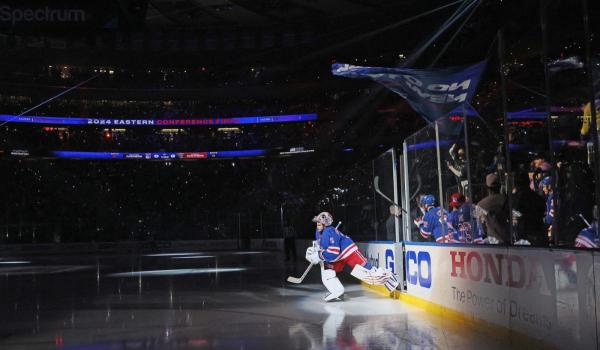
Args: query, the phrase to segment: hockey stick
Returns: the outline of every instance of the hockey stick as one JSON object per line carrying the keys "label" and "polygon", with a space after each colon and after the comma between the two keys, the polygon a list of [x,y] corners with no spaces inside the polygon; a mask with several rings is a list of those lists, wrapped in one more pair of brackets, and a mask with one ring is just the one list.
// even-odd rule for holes
{"label": "hockey stick", "polygon": [[385,199],[392,204],[396,206],[405,213],[407,213],[407,211],[398,204],[388,197],[380,190],[379,185],[379,176],[375,176],[374,179],[374,188],[377,193]]}
{"label": "hockey stick", "polygon": [[290,276],[287,278],[287,282],[295,284],[301,284],[304,279],[313,266],[313,264],[311,263],[304,272],[301,277],[296,277]]}
{"label": "hockey stick", "polygon": [[583,221],[586,225],[587,225],[588,229],[592,229],[592,226],[580,212],[578,215]]}
{"label": "hockey stick", "polygon": [[[302,275],[301,277],[296,277],[290,276],[287,278],[287,282],[295,284],[299,284],[302,283],[302,282],[307,275],[308,273],[314,265],[311,262]],[[335,228],[338,229],[341,224],[341,220],[336,226]]]}

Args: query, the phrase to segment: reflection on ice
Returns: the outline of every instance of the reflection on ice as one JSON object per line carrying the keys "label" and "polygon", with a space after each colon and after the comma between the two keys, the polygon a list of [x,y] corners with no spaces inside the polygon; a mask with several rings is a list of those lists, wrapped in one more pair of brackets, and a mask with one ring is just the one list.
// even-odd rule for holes
{"label": "reflection on ice", "polygon": [[[297,323],[289,328],[290,341],[295,344],[306,344],[309,349],[396,349],[401,350],[422,348],[427,349],[439,348],[439,344],[444,342],[443,336],[439,339],[434,338],[434,332],[427,323],[417,317],[411,318],[409,312],[399,315],[369,315],[371,303],[361,305],[365,311],[362,315],[349,316],[345,311],[345,302],[322,305],[321,309],[329,314],[320,329],[306,323]],[[379,300],[371,295],[371,302]],[[400,309],[400,303],[396,302]]]}
{"label": "reflection on ice", "polygon": [[[353,316],[362,316],[393,315],[407,313],[406,307],[394,300],[389,298],[379,296],[373,293],[369,293],[365,294],[362,286],[358,284],[345,286],[345,292],[344,301],[327,304],[327,308],[325,308],[322,298],[326,292],[324,288],[315,286],[314,290],[303,290],[301,294],[308,296],[298,303],[301,308],[305,311],[311,313],[323,313],[330,314],[333,309],[337,313],[342,313]],[[283,292],[288,294],[295,289],[290,288]],[[369,304],[368,308],[364,306]]]}

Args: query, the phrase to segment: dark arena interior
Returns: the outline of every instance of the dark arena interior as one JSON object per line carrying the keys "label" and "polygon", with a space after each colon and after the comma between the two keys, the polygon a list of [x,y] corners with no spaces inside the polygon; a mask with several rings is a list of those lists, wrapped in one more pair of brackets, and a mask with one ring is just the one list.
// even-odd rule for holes
{"label": "dark arena interior", "polygon": [[194,0],[0,1],[0,349],[107,350],[158,349],[600,349],[600,243],[598,223],[600,196],[600,5],[591,0],[427,0]]}

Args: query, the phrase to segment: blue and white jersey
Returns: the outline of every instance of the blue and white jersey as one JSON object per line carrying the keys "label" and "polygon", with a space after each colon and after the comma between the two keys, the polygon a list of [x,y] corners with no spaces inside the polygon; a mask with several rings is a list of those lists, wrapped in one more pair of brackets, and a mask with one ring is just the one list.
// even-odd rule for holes
{"label": "blue and white jersey", "polygon": [[319,243],[321,250],[319,254],[322,259],[327,262],[334,262],[345,259],[353,253],[358,250],[358,248],[351,238],[331,226],[326,226],[322,232],[316,231],[316,239]]}
{"label": "blue and white jersey", "polygon": [[575,247],[590,248],[598,248],[599,246],[598,226],[597,222],[594,222],[591,228],[586,228],[580,231],[578,235],[575,240]]}
{"label": "blue and white jersey", "polygon": [[485,233],[484,227],[482,223],[477,220],[473,220],[475,226],[473,229],[473,238],[471,243],[476,244],[482,244],[484,243]]}
{"label": "blue and white jersey", "polygon": [[453,211],[448,214],[448,221],[451,226],[455,231],[454,240],[463,243],[469,243],[474,242],[473,231],[471,220],[471,207],[469,203],[465,203],[457,210]]}
{"label": "blue and white jersey", "polygon": [[432,236],[434,237],[436,242],[441,243],[456,243],[460,242],[455,238],[459,235],[456,230],[448,220],[448,213],[443,208],[435,207],[426,212],[422,220],[419,224],[419,229],[423,237],[428,238]]}
{"label": "blue and white jersey", "polygon": [[547,197],[546,200],[546,211],[544,221],[547,225],[552,225],[555,212],[553,202],[553,192],[550,192]]}

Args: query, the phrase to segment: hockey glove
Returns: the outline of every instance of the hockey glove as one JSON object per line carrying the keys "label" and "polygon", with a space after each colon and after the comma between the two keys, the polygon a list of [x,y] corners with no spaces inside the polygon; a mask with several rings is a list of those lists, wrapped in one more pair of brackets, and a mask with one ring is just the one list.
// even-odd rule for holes
{"label": "hockey glove", "polygon": [[308,247],[306,251],[305,259],[314,265],[319,264],[321,261],[319,254],[319,251],[313,247]]}

